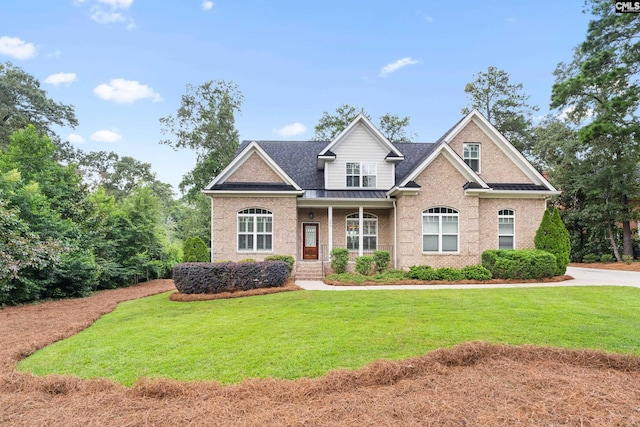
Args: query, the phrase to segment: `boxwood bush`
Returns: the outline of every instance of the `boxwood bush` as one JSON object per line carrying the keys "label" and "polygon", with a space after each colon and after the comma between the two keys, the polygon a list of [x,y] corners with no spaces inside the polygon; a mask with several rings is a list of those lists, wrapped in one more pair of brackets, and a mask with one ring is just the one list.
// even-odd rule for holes
{"label": "boxwood bush", "polygon": [[330,251],[331,267],[333,273],[338,274],[345,273],[347,268],[349,257],[349,250],[345,248],[335,248]]}
{"label": "boxwood bush", "polygon": [[488,269],[481,265],[471,265],[463,267],[460,271],[464,274],[465,279],[472,280],[489,280],[493,278],[492,273]]}
{"label": "boxwood bush", "polygon": [[364,255],[356,258],[355,267],[355,271],[360,274],[367,276],[372,272],[373,268],[374,256]]}
{"label": "boxwood bush", "polygon": [[294,270],[293,269],[295,261],[294,257],[290,255],[278,255],[277,254],[273,255],[265,256],[264,261],[283,261],[287,263],[288,264],[290,273]]}
{"label": "boxwood bush", "polygon": [[555,255],[545,251],[534,249],[522,249],[518,250],[487,250],[482,253],[482,265],[490,271],[494,278],[507,279],[537,279],[554,276],[557,270],[556,259]]}
{"label": "boxwood bush", "polygon": [[266,261],[264,262],[241,262],[235,263],[231,262],[219,263],[184,263],[175,265],[173,269],[173,277],[176,288],[182,293],[188,294],[201,293],[215,293],[241,291],[262,288],[282,286],[289,278],[289,268],[287,263],[282,261]]}

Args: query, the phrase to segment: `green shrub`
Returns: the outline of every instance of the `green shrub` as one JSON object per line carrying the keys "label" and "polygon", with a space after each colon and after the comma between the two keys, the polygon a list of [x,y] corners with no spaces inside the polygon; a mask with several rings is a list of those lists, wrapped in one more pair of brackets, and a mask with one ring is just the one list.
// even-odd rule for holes
{"label": "green shrub", "polygon": [[465,279],[472,280],[478,280],[480,281],[485,280],[489,280],[492,278],[492,274],[488,269],[481,265],[470,265],[464,267],[460,270],[463,274]]}
{"label": "green shrub", "polygon": [[600,257],[600,262],[605,263],[610,263],[614,259],[613,255],[609,254],[602,254]]}
{"label": "green shrub", "polygon": [[355,267],[355,271],[360,274],[367,276],[372,272],[373,268],[373,264],[374,258],[373,256],[364,255],[356,258]]}
{"label": "green shrub", "polygon": [[376,271],[380,273],[387,269],[390,263],[390,255],[388,251],[376,250],[373,254],[373,259],[375,266]]}
{"label": "green shrub", "polygon": [[252,258],[245,258],[238,261],[240,263],[253,263],[257,262],[256,259]]}
{"label": "green shrub", "polygon": [[264,258],[264,261],[283,261],[287,263],[288,264],[290,273],[294,270],[293,269],[295,261],[294,257],[289,255],[269,255]]}
{"label": "green shrub", "polygon": [[346,270],[349,258],[349,250],[345,248],[335,248],[331,250],[330,255],[331,263],[331,267],[334,273],[339,274],[346,272]]}
{"label": "green shrub", "polygon": [[634,260],[633,256],[629,255],[623,255],[622,257],[622,261],[626,263],[628,265],[632,264],[633,260]]}
{"label": "green shrub", "polygon": [[411,266],[407,275],[408,278],[412,279],[429,281],[434,280],[439,280],[439,277],[435,269],[428,265],[421,265],[419,266]]}
{"label": "green shrub", "polygon": [[464,279],[465,277],[461,270],[453,268],[448,267],[442,267],[434,271],[438,278],[437,280],[453,281],[459,281]]}
{"label": "green shrub", "polygon": [[482,265],[489,270],[494,278],[507,279],[537,279],[554,276],[557,270],[555,255],[545,251],[534,249],[522,249],[518,250],[488,250],[483,252],[482,257]]}
{"label": "green shrub", "polygon": [[599,261],[599,257],[596,255],[592,253],[587,253],[589,254],[585,254],[582,258],[582,262],[587,263],[594,263],[598,261]]}
{"label": "green shrub", "polygon": [[239,291],[270,287],[275,287],[283,285],[289,277],[289,269],[287,263],[282,261],[268,261],[270,262],[206,263],[184,263],[175,265],[173,269],[173,275],[175,286],[180,292],[189,294],[200,293],[214,293]]}
{"label": "green shrub", "polygon": [[566,269],[570,261],[571,246],[569,233],[561,219],[557,208],[552,211],[546,209],[543,218],[534,238],[535,248],[546,251],[556,256],[556,268],[555,275],[562,275],[566,273]]}
{"label": "green shrub", "polygon": [[183,244],[183,262],[210,262],[210,256],[209,249],[204,242],[200,237],[188,237]]}

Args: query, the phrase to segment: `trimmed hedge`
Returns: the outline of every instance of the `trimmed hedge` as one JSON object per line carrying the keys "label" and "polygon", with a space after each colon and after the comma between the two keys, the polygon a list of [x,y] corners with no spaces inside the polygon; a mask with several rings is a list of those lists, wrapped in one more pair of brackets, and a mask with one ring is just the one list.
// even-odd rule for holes
{"label": "trimmed hedge", "polygon": [[360,274],[367,276],[372,273],[374,260],[374,256],[364,255],[356,258],[355,267],[355,271]]}
{"label": "trimmed hedge", "polygon": [[270,255],[265,257],[263,261],[283,261],[287,263],[288,264],[290,273],[293,271],[294,263],[295,265],[295,260],[293,256],[289,255],[279,255],[275,254],[277,255]]}
{"label": "trimmed hedge", "polygon": [[260,288],[276,287],[281,286],[286,282],[289,276],[289,267],[287,263],[282,261],[267,261],[265,262],[243,262],[235,263],[231,262],[215,263],[184,263],[175,265],[173,269],[173,277],[176,288],[182,293],[188,294],[205,293],[216,293],[242,291]]}
{"label": "trimmed hedge", "polygon": [[388,267],[391,260],[389,251],[377,250],[373,254],[373,260],[375,264],[375,268],[378,273],[385,271]]}
{"label": "trimmed hedge", "polygon": [[494,278],[505,279],[538,279],[546,277],[553,277],[557,270],[556,259],[555,255],[545,251],[534,249],[521,249],[519,250],[487,250],[482,253],[482,265],[490,271]]}
{"label": "trimmed hedge", "polygon": [[330,251],[331,267],[332,271],[337,274],[345,273],[347,268],[349,257],[349,250],[345,248],[335,248]]}

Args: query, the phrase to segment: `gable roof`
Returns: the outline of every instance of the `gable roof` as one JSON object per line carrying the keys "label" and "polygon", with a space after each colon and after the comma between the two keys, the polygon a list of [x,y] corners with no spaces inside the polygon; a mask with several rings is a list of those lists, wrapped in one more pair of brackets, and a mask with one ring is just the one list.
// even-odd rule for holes
{"label": "gable roof", "polygon": [[228,183],[224,183],[251,155],[256,154],[273,170],[284,183],[285,186],[289,186],[293,191],[301,191],[301,189],[294,179],[281,168],[280,163],[275,161],[257,142],[253,141],[244,146],[243,150],[238,152],[236,156],[226,168],[217,176],[213,180],[204,190],[209,191],[222,188],[215,188]]}
{"label": "gable roof", "polygon": [[404,154],[397,149],[371,122],[363,113],[360,113],[352,122],[329,143],[317,156],[320,157],[329,155],[328,152],[335,156],[331,150],[335,150],[338,145],[344,141],[354,128],[360,124],[364,126],[373,136],[376,141],[389,150],[389,157],[400,159],[404,158]]}

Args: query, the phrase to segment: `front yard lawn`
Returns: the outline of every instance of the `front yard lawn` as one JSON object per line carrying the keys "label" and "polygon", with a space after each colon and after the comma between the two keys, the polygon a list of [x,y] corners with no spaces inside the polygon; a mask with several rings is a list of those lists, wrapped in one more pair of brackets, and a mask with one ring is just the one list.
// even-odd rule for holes
{"label": "front yard lawn", "polygon": [[568,348],[588,348],[640,355],[640,289],[619,287],[559,287],[552,288],[397,291],[290,292],[263,296],[187,303],[169,301],[167,293],[124,303],[80,334],[46,347],[18,364],[18,369],[41,375],[56,373],[76,375],[85,378],[107,377],[130,386],[140,377],[164,377],[185,380],[216,380],[232,384],[254,376],[283,378],[316,377],[336,368],[357,368],[378,359],[400,359],[424,354],[432,350],[474,340],[481,340],[499,343],[547,345]]}

